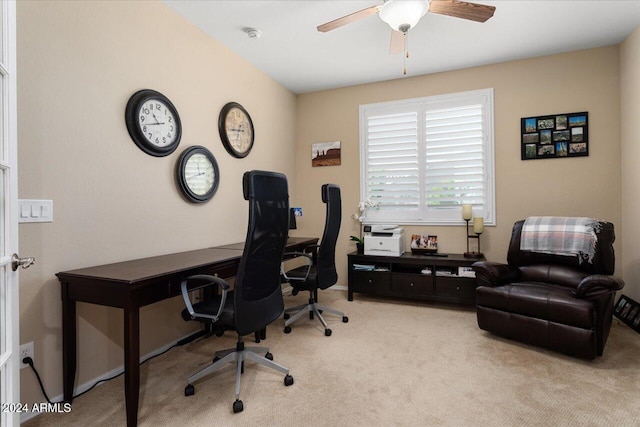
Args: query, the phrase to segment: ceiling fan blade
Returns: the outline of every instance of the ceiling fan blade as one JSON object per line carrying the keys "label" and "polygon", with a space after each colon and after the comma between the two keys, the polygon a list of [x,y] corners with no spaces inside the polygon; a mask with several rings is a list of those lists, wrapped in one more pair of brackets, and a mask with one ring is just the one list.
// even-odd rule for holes
{"label": "ceiling fan blade", "polygon": [[392,55],[403,53],[404,50],[405,34],[399,31],[392,30],[391,35],[389,54]]}
{"label": "ceiling fan blade", "polygon": [[359,20],[367,17],[371,15],[377,14],[381,6],[372,6],[372,7],[361,10],[342,17],[318,26],[317,30],[321,32],[327,32]]}
{"label": "ceiling fan blade", "polygon": [[490,6],[456,0],[431,0],[429,8],[429,12],[480,22],[485,22],[492,17],[496,8],[494,6]]}

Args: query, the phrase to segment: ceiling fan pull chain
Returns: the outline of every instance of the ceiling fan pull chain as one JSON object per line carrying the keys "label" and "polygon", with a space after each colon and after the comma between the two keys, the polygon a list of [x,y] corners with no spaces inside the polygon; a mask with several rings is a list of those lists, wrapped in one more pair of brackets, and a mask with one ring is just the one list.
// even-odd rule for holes
{"label": "ceiling fan pull chain", "polygon": [[405,54],[406,58],[409,58],[408,41],[408,33],[405,33]]}
{"label": "ceiling fan pull chain", "polygon": [[406,59],[409,58],[408,45],[408,36],[407,32],[403,32],[404,42],[404,49],[403,68],[403,75],[407,75],[406,66]]}

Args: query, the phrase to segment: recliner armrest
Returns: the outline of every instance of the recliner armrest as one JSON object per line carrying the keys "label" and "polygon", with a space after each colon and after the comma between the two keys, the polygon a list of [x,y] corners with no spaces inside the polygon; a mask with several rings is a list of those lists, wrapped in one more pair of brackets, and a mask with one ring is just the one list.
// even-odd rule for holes
{"label": "recliner armrest", "polygon": [[493,287],[502,285],[511,282],[519,280],[520,274],[520,270],[516,267],[501,263],[486,261],[480,261],[475,263],[471,266],[476,273],[476,279],[478,286],[489,286]]}
{"label": "recliner armrest", "polygon": [[594,296],[598,296],[604,293],[608,293],[620,290],[624,287],[625,284],[623,280],[615,276],[603,275],[592,275],[584,278],[577,287],[576,294],[577,298],[588,298]]}
{"label": "recliner armrest", "polygon": [[[201,318],[211,319],[214,323],[218,320],[224,307],[228,290],[231,286],[226,281],[216,276],[199,274],[201,275],[198,275],[189,276],[181,282],[181,293],[188,312],[192,319]],[[192,305],[188,293],[192,291],[215,285],[219,286],[222,290],[220,305],[216,315],[212,315],[204,313],[196,313]]]}

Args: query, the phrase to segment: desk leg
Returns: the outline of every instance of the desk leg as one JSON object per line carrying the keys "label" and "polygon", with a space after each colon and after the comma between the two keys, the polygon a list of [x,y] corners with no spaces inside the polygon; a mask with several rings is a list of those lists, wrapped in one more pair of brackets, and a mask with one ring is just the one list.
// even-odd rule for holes
{"label": "desk leg", "polygon": [[124,308],[124,321],[125,369],[125,391],[126,409],[127,427],[133,427],[137,426],[137,419],[139,399],[140,370],[139,361],[140,357],[139,338],[139,307]]}
{"label": "desk leg", "polygon": [[63,322],[62,334],[63,346],[62,350],[63,354],[63,401],[67,403],[72,403],[77,363],[76,330],[76,301],[66,298],[66,285],[63,283],[62,314],[62,324]]}

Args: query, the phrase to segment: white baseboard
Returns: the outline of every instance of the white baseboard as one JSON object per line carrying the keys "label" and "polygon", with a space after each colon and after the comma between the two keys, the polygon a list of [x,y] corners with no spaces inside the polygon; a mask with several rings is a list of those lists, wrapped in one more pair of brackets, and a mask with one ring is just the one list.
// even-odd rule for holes
{"label": "white baseboard", "polygon": [[[78,386],[74,391],[74,396],[84,392],[93,386],[97,382],[124,373],[124,364],[106,373],[88,381]],[[181,340],[190,336],[196,332],[192,332],[176,340],[172,343],[170,343],[147,354],[140,357],[140,363],[167,350],[171,347],[177,344]],[[41,414],[37,412],[28,412],[26,413],[22,413],[20,419],[20,423],[23,423]],[[63,400],[63,394],[58,395],[50,398],[52,402],[58,402]],[[43,395],[43,401],[45,400]]]}

